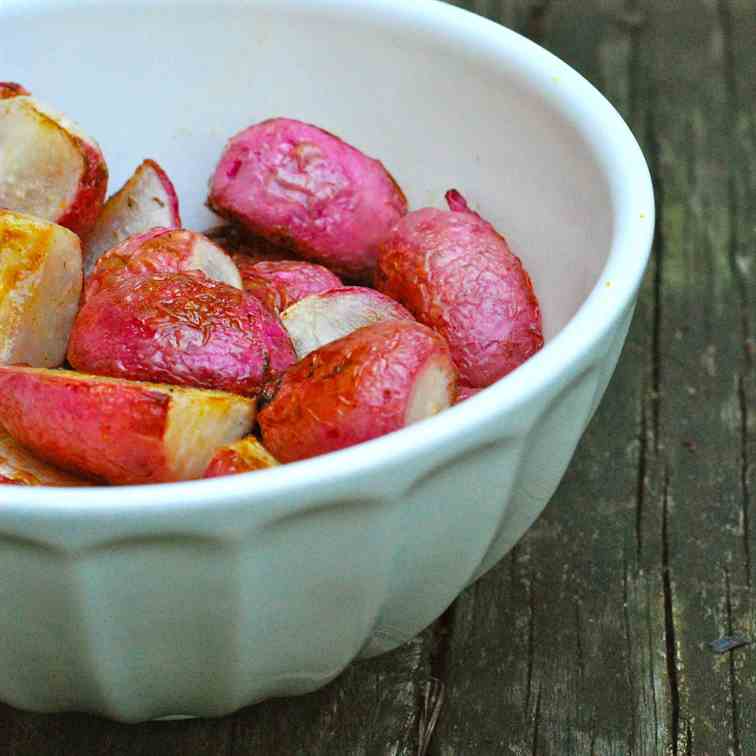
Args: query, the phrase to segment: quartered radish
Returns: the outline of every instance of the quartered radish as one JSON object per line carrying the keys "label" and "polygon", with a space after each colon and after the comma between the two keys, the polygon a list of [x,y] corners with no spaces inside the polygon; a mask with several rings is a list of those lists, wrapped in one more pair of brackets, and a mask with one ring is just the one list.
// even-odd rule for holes
{"label": "quartered radish", "polygon": [[255,417],[255,401],[231,394],[98,377],[69,371],[0,366],[0,423],[14,439],[43,460],[79,475],[115,484],[153,483],[192,479],[201,477],[214,453],[220,446],[234,442],[249,433]]}
{"label": "quartered radish", "polygon": [[108,172],[102,152],[95,141],[83,133],[76,124],[29,96],[22,95],[0,99],[0,207],[30,214],[66,227],[81,237],[86,237],[93,226],[102,207],[107,188]]}
{"label": "quartered radish", "polygon": [[0,209],[0,364],[24,363],[36,367],[56,367],[64,361],[70,332],[77,312],[82,284],[82,268],[80,243],[78,237],[66,228],[28,215]]}
{"label": "quartered radish", "polygon": [[311,353],[286,372],[273,399],[258,415],[265,446],[276,459],[287,462],[304,459],[347,447],[381,436],[438,413],[452,404],[456,393],[456,372],[446,342],[432,330],[414,321],[395,320],[364,327]]}
{"label": "quartered radish", "polygon": [[121,189],[109,198],[102,210],[84,246],[85,272],[89,273],[102,255],[131,236],[145,232],[156,227],[169,229],[181,227],[178,198],[172,183],[166,173],[155,161],[148,159],[143,161]]}

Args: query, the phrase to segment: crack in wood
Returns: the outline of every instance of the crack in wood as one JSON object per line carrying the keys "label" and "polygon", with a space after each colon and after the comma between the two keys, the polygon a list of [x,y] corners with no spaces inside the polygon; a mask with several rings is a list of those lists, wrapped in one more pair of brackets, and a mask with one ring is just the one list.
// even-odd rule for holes
{"label": "crack in wood", "polygon": [[[732,756],[742,756],[742,751],[740,735],[740,716],[735,665],[735,654],[729,653],[728,660],[729,681],[732,725]],[[731,636],[734,632],[732,617],[732,610],[731,589],[729,571],[724,568],[726,608],[727,634]]]}
{"label": "crack in wood", "polygon": [[528,582],[528,635],[527,658],[526,691],[524,706],[524,716],[527,718],[530,706],[535,649],[534,647],[535,643],[534,631],[535,621],[535,608],[534,601],[533,580],[532,577]]}
{"label": "crack in wood", "polygon": [[[626,666],[628,686],[630,691],[636,691],[636,683],[632,665],[633,655],[633,645],[630,626],[629,605],[628,574],[629,568],[626,560],[623,556],[623,623],[625,635],[627,656]],[[631,753],[635,748],[636,742],[636,735],[638,728],[636,707],[632,706],[630,708],[631,724],[629,748]]]}
{"label": "crack in wood", "polygon": [[[636,561],[640,566],[642,556],[643,544],[643,521],[646,495],[647,459],[648,450],[647,437],[648,431],[645,404],[641,398],[640,407],[640,422],[639,437],[638,466],[636,488],[635,521]],[[645,397],[645,390],[641,388],[641,397]]]}
{"label": "crack in wood", "polygon": [[[457,607],[457,600],[455,600],[436,622],[432,629],[431,649],[429,655],[429,668],[431,677],[442,689],[441,697],[433,714],[433,729],[426,735],[425,742],[420,744],[424,749],[424,753],[436,754],[436,725],[439,719],[445,703],[445,693],[448,682],[448,676],[451,652],[451,639]],[[422,721],[423,713],[422,709],[423,703],[418,699],[419,721]]]}
{"label": "crack in wood", "polygon": [[679,756],[680,712],[680,695],[678,675],[677,650],[676,632],[673,607],[674,601],[670,568],[668,518],[669,520],[669,474],[665,466],[663,482],[662,511],[662,577],[665,629],[666,655],[666,663],[670,697],[671,710],[670,714],[671,728],[671,740],[672,756]]}
{"label": "crack in wood", "polygon": [[738,392],[740,423],[740,470],[741,504],[744,554],[745,558],[746,584],[751,589],[752,573],[751,550],[750,506],[751,496],[749,479],[748,430],[748,404],[746,394],[745,383],[743,375],[738,375]]}
{"label": "crack in wood", "polygon": [[447,609],[437,621],[433,629],[432,645],[430,653],[430,672],[432,677],[445,684],[447,678],[450,653],[450,639],[452,632],[457,603],[455,600]]}
{"label": "crack in wood", "polygon": [[694,752],[693,751],[693,734],[690,722],[688,722],[687,727],[687,737],[686,756],[693,756]]}
{"label": "crack in wood", "polygon": [[513,547],[510,553],[509,564],[509,570],[510,586],[513,592],[516,588],[518,577],[518,563],[520,548],[520,544],[516,543]]}
{"label": "crack in wood", "polygon": [[585,674],[584,655],[581,637],[582,638],[580,608],[579,601],[575,601],[575,606],[576,642],[576,654],[578,671],[580,679],[583,679]]}
{"label": "crack in wood", "polygon": [[[619,22],[625,27],[630,47],[628,63],[628,109],[629,121],[632,125],[638,121],[641,103],[643,72],[643,63],[641,41],[644,27],[647,19],[645,11],[640,5],[639,0],[625,0]],[[640,412],[638,437],[639,441],[635,520],[636,560],[640,566],[643,549],[643,535],[644,513],[646,502],[646,489],[648,446],[648,426],[646,406],[644,400],[647,387],[647,379],[641,373],[640,400],[639,407]],[[654,123],[646,122],[646,138]]]}
{"label": "crack in wood", "polygon": [[654,188],[656,222],[654,231],[653,248],[654,252],[653,256],[651,352],[651,404],[653,447],[655,451],[659,451],[661,403],[660,399],[662,375],[662,343],[664,263],[665,259],[666,242],[664,230],[665,212],[665,190],[661,168],[661,148],[658,138],[655,112],[658,101],[657,85],[651,81],[648,90],[648,105],[644,126],[644,142],[646,146],[646,156]]}
{"label": "crack in wood", "polygon": [[532,756],[537,756],[538,752],[541,709],[541,689],[539,685],[536,700],[533,730],[532,752]]}

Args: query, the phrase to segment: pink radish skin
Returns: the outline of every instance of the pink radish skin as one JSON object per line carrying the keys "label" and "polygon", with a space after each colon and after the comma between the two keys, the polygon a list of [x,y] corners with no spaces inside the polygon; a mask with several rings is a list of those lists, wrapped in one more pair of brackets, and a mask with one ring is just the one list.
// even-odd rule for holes
{"label": "pink radish skin", "polygon": [[448,340],[462,383],[473,388],[485,387],[512,371],[541,348],[543,341],[540,310],[530,279],[521,262],[510,250],[504,238],[487,222],[471,211],[459,192],[451,191],[448,196],[451,212],[428,208],[412,212],[396,224],[382,245],[375,282],[377,289],[400,302],[420,321],[433,328]]}
{"label": "pink radish skin", "polygon": [[232,138],[225,149],[212,179],[208,204],[217,214],[238,222],[251,232],[292,249],[300,256],[323,264],[339,274],[368,281],[375,267],[379,243],[387,234],[392,225],[407,212],[407,203],[402,191],[380,162],[367,156],[333,135],[315,126],[291,119],[277,118],[253,125]]}
{"label": "pink radish skin", "polygon": [[243,255],[235,255],[233,259],[240,272],[244,289],[259,299],[271,312],[279,313],[305,297],[342,286],[340,279],[325,267],[310,263],[292,260],[276,261],[253,261]]}
{"label": "pink radish skin", "polygon": [[280,317],[290,336],[299,360],[322,346],[345,336],[362,327],[389,320],[414,320],[413,316],[399,303],[372,289],[361,287],[341,287],[307,297],[285,310]]}
{"label": "pink radish skin", "polygon": [[94,140],[84,134],[76,124],[26,94],[0,99],[0,207],[32,215],[64,226],[83,238],[87,236],[101,211],[107,188],[108,170],[100,148]]}
{"label": "pink radish skin", "polygon": [[450,406],[456,393],[456,373],[446,342],[430,329],[416,322],[390,321],[362,328],[311,353],[286,372],[272,401],[258,416],[265,446],[275,458],[282,462],[301,460],[354,445],[400,429],[411,423],[428,417]]}
{"label": "pink radish skin", "polygon": [[154,160],[144,160],[122,188],[108,199],[86,241],[84,249],[85,261],[85,273],[90,273],[99,258],[107,251],[120,244],[128,238],[156,227],[169,228],[181,228],[178,198],[174,186],[165,172]]}
{"label": "pink radish skin", "polygon": [[101,257],[85,282],[84,299],[94,296],[102,289],[113,285],[126,276],[195,271],[200,271],[212,279],[240,289],[242,285],[240,273],[233,261],[223,250],[201,234],[186,230],[156,228],[130,238]]}
{"label": "pink radish skin", "polygon": [[198,272],[129,276],[88,297],[76,319],[69,344],[68,361],[77,370],[93,374],[228,391],[244,395],[256,395],[263,384],[293,365],[295,355],[287,333],[276,317],[267,311],[257,299],[233,287],[213,281]]}
{"label": "pink radish skin", "polygon": [[194,479],[201,477],[215,451],[221,446],[232,443],[250,432],[255,416],[255,402],[232,394],[126,381],[81,374],[66,370],[49,370],[0,366],[0,423],[12,437],[42,460],[80,476],[113,484],[142,484]]}

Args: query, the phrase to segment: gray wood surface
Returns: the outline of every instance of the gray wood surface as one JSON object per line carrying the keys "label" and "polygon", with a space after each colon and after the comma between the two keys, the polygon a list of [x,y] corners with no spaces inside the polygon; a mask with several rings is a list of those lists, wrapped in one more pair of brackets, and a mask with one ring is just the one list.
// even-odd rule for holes
{"label": "gray wood surface", "polygon": [[[395,755],[538,754],[545,756],[753,756],[756,752],[756,665],[751,647],[716,656],[707,642],[737,632],[756,638],[752,585],[756,559],[754,493],[754,373],[756,233],[756,0],[458,0],[454,2],[526,33],[577,68],[614,102],[642,143],[655,177],[659,218],[655,252],[625,351],[605,398],[557,494],[537,524],[503,562],[463,594],[436,626],[394,653],[354,666],[326,689],[302,698],[269,702],[221,720],[123,726],[83,715],[41,716],[0,707],[0,752],[21,756],[135,754],[172,756],[313,754]],[[441,703],[440,718],[433,728],[431,712]]]}

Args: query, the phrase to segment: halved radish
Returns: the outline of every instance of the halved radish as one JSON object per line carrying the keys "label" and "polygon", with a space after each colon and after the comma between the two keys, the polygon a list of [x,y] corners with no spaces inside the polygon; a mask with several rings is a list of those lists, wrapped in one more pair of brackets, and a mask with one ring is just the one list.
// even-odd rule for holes
{"label": "halved radish", "polygon": [[30,486],[77,486],[92,485],[85,481],[59,470],[36,458],[16,442],[13,438],[0,428],[0,483]]}
{"label": "halved radish", "polygon": [[345,448],[394,431],[439,412],[452,404],[456,391],[456,373],[448,346],[443,338],[427,327],[413,321],[395,320],[364,327],[311,353],[286,372],[273,399],[258,415],[265,446],[275,458],[283,462],[290,462]]}
{"label": "halved radish", "polygon": [[28,215],[0,209],[0,364],[23,363],[37,367],[52,367],[60,365],[64,360],[70,332],[77,312],[82,284],[81,251],[79,239],[74,233],[60,226]]}
{"label": "halved radish", "polygon": [[14,82],[0,82],[0,99],[8,99],[13,97],[30,95],[30,92],[21,85]]}
{"label": "halved radish", "polygon": [[277,317],[266,310],[256,298],[246,292],[212,280],[198,272],[127,276],[87,297],[73,326],[67,358],[76,370],[107,376],[229,391],[245,395],[256,395],[264,384],[295,363],[295,354],[288,335]]}
{"label": "halved radish", "polygon": [[218,246],[201,234],[181,229],[156,228],[129,238],[103,255],[85,281],[85,300],[94,295],[102,289],[114,285],[126,276],[195,271],[200,271],[213,280],[241,289],[242,281],[239,270],[231,258]]}
{"label": "halved radish", "polygon": [[361,287],[342,287],[306,297],[286,309],[280,317],[291,338],[298,358],[301,359],[314,350],[367,325],[389,320],[414,320],[413,316],[401,305],[392,299],[372,289]]}
{"label": "halved radish", "polygon": [[102,255],[131,236],[142,233],[156,227],[169,229],[181,227],[178,198],[173,185],[166,173],[155,161],[148,159],[143,161],[122,188],[108,199],[84,246],[85,272],[89,273]]}
{"label": "halved radish", "polygon": [[0,207],[27,213],[65,226],[81,237],[85,237],[92,228],[102,207],[107,187],[108,171],[102,152],[94,140],[82,133],[77,125],[28,96],[23,95],[0,99]]}
{"label": "halved radish", "polygon": [[342,287],[342,283],[338,277],[323,266],[303,261],[290,260],[276,261],[254,261],[244,255],[238,254],[233,258],[239,270],[245,290],[257,297],[271,312],[279,313],[307,296]]}
{"label": "halved radish", "polygon": [[203,477],[209,478],[242,473],[273,467],[279,464],[275,459],[253,435],[234,443],[223,447],[216,452],[207,468]]}
{"label": "halved radish", "polygon": [[15,440],[46,461],[77,474],[117,484],[153,483],[200,478],[215,451],[221,446],[234,442],[249,433],[254,420],[255,401],[231,394],[97,377],[69,371],[0,366],[0,423]]}

